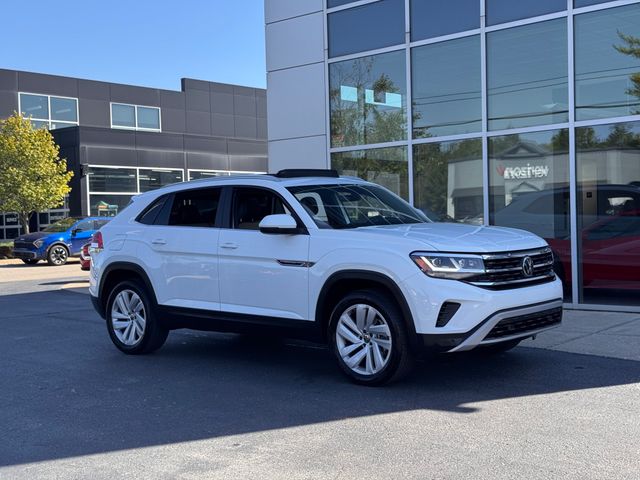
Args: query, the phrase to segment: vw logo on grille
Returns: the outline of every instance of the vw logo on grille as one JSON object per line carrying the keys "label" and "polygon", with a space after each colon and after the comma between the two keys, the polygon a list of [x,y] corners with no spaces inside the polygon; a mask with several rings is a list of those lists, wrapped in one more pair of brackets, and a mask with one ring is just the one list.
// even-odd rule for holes
{"label": "vw logo on grille", "polygon": [[523,259],[522,268],[523,273],[525,277],[530,277],[533,275],[534,271],[534,264],[532,258],[528,256]]}

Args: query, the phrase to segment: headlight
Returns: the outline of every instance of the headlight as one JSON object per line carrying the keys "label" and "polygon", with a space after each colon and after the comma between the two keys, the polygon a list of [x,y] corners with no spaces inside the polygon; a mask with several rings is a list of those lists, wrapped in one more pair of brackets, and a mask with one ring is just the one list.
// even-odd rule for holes
{"label": "headlight", "polygon": [[477,255],[461,254],[449,254],[418,252],[411,255],[412,259],[421,270],[426,274],[432,277],[439,278],[461,280],[486,273],[482,257]]}
{"label": "headlight", "polygon": [[40,248],[43,244],[43,240],[41,239],[39,239],[35,241],[34,240],[33,244],[36,248]]}

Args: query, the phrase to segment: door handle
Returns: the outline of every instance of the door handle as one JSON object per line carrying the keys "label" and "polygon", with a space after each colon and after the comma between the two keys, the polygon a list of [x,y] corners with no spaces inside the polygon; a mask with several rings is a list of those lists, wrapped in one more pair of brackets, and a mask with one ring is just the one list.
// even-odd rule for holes
{"label": "door handle", "polygon": [[166,245],[166,240],[162,239],[154,239],[151,243],[154,245]]}
{"label": "door handle", "polygon": [[237,249],[239,244],[228,242],[220,245],[221,248],[230,249]]}

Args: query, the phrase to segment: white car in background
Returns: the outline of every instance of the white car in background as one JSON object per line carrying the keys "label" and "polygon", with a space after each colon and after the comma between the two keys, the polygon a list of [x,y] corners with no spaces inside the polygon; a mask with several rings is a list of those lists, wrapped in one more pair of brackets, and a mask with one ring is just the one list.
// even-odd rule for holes
{"label": "white car in background", "polygon": [[97,310],[104,318],[113,343],[126,354],[150,353],[163,345],[170,329],[183,328],[239,332],[275,331],[291,337],[308,338],[328,344],[343,372],[359,384],[378,385],[401,377],[409,371],[414,359],[424,351],[459,352],[479,347],[503,351],[562,322],[562,287],[553,270],[553,256],[546,242],[534,234],[514,229],[431,222],[426,216],[386,189],[359,179],[340,177],[333,171],[286,170],[274,175],[222,177],[177,184],[140,195],[95,236],[91,249],[90,295]]}

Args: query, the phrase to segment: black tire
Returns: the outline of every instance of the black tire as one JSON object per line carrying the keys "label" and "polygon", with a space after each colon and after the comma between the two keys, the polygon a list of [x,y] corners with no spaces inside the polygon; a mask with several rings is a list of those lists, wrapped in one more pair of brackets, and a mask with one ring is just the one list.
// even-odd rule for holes
{"label": "black tire", "polygon": [[34,265],[38,263],[40,261],[37,259],[22,259],[23,263],[27,264],[28,265]]}
{"label": "black tire", "polygon": [[50,266],[61,266],[67,263],[69,256],[69,251],[67,247],[61,244],[53,244],[49,249],[47,253],[47,261]]}
{"label": "black tire", "polygon": [[[159,349],[165,342],[170,331],[160,323],[155,308],[155,304],[151,301],[151,297],[145,286],[140,282],[133,280],[127,280],[116,285],[111,291],[108,298],[105,312],[107,328],[111,339],[115,346],[124,353],[132,355],[146,354],[151,353]],[[115,301],[119,294],[125,290],[137,294],[142,302],[144,309],[145,326],[144,331],[139,341],[132,345],[128,345],[124,343],[120,339],[116,333],[112,317],[115,313],[113,307]]]}
{"label": "black tire", "polygon": [[498,343],[481,346],[478,350],[480,354],[493,355],[503,353],[513,349],[524,339],[515,339],[517,340],[512,340]]}
{"label": "black tire", "polygon": [[[378,386],[399,380],[405,376],[411,371],[413,364],[413,355],[404,323],[402,312],[395,301],[386,292],[375,290],[359,290],[348,294],[340,300],[334,308],[330,318],[328,330],[328,339],[329,347],[343,373],[352,381],[359,384],[369,386]],[[363,374],[356,371],[345,362],[340,353],[336,332],[343,314],[356,305],[363,305],[372,307],[380,313],[388,327],[391,344],[386,363],[378,372],[371,374]],[[368,344],[374,341],[375,334],[367,334],[368,340],[358,337],[368,343],[363,345],[361,349],[379,347]],[[362,361],[366,363],[366,357]],[[358,349],[353,351],[358,353]]]}

